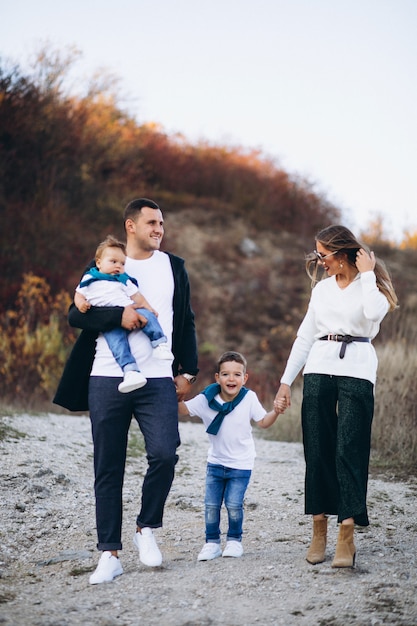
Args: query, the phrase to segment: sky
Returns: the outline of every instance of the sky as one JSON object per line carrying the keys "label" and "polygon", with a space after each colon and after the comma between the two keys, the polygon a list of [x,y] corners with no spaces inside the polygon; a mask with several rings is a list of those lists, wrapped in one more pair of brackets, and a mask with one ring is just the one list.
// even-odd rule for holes
{"label": "sky", "polygon": [[74,46],[83,54],[75,66],[81,80],[102,68],[118,77],[126,108],[141,123],[156,122],[169,134],[181,133],[191,144],[202,140],[218,145],[239,146],[259,150],[291,174],[309,179],[317,191],[341,209],[344,223],[358,234],[380,217],[387,237],[400,242],[405,231],[415,233],[417,228],[417,0],[76,0],[64,3],[53,0],[0,0],[0,56],[15,61],[24,69],[30,57],[46,42],[58,51]]}

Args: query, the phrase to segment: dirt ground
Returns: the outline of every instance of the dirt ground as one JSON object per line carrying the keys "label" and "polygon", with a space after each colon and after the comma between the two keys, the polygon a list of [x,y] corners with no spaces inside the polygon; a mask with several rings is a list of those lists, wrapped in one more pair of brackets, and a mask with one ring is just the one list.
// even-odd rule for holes
{"label": "dirt ground", "polygon": [[204,482],[207,439],[201,423],[180,423],[182,443],[176,477],[167,504],[163,528],[154,532],[165,560],[160,568],[147,568],[140,563],[132,540],[146,460],[137,452],[140,439],[132,429],[124,492],[124,518],[122,562],[125,573],[108,584],[92,586],[87,581],[97,562],[93,490],[92,453],[89,419],[84,416],[49,415],[4,417],[1,423],[14,429],[0,444],[1,478],[0,623],[9,626],[182,626],[321,625],[344,626],[417,625],[417,558],[416,481],[394,482],[380,477],[370,479],[368,499],[371,527],[355,531],[357,554],[355,569],[337,570],[331,568],[337,533],[336,518],[330,518],[327,561],[314,567],[304,560],[311,533],[310,519],[303,514],[304,463],[301,445],[256,439],[257,458],[245,505],[244,557],[237,559],[219,558],[209,562],[197,562],[196,557],[204,542]]}

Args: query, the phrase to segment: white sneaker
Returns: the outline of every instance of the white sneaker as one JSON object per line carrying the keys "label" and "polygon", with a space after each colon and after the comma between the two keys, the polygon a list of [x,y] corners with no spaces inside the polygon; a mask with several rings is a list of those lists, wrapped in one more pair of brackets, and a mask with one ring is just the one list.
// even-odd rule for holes
{"label": "white sneaker", "polygon": [[123,569],[119,558],[112,555],[110,551],[103,551],[96,569],[89,579],[89,584],[98,584],[106,582],[110,582],[117,576],[123,574]]}
{"label": "white sneaker", "polygon": [[158,547],[151,528],[146,527],[141,529],[141,532],[136,532],[133,541],[139,551],[139,558],[142,563],[148,566],[155,567],[161,565],[162,561],[162,555]]}
{"label": "white sneaker", "polygon": [[211,542],[204,545],[197,558],[198,561],[205,561],[214,559],[222,555],[220,544]]}
{"label": "white sneaker", "polygon": [[243,547],[241,542],[234,540],[228,540],[222,554],[223,557],[233,557],[237,558],[242,556],[243,554]]}
{"label": "white sneaker", "polygon": [[153,357],[160,360],[174,360],[174,356],[173,354],[169,349],[166,343],[162,343],[153,348]]}
{"label": "white sneaker", "polygon": [[119,384],[118,388],[119,392],[124,393],[128,393],[134,390],[138,389],[142,387],[147,383],[147,379],[145,377],[141,372],[137,371],[128,371],[124,376],[124,380]]}

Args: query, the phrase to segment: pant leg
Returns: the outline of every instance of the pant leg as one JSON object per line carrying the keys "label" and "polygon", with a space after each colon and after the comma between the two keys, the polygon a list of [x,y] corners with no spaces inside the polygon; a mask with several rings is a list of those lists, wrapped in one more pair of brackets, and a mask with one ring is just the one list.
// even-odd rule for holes
{"label": "pant leg", "polygon": [[371,430],[374,408],[374,392],[373,385],[370,381],[348,377],[338,377],[339,392],[338,397],[338,428],[336,458],[336,467],[340,493],[338,511],[338,521],[353,517],[356,524],[363,526],[369,525],[366,500],[367,496],[368,475],[371,440]]}
{"label": "pant leg", "polygon": [[142,487],[142,493],[141,508],[136,520],[137,526],[156,528],[162,526],[164,507],[174,478],[175,466],[178,460],[177,449],[180,444],[180,440],[178,428],[178,404],[174,382],[171,378],[149,378],[145,386],[128,394],[132,396],[133,412],[144,438],[148,465]]}
{"label": "pant leg", "polygon": [[142,315],[147,318],[147,323],[142,329],[142,330],[150,340],[153,348],[162,343],[167,343],[167,338],[164,333],[155,314],[147,309],[139,308],[135,310]]}
{"label": "pant leg", "polygon": [[230,468],[226,468],[226,484],[224,496],[225,505],[228,513],[228,525],[227,540],[242,541],[243,525],[244,510],[243,508],[244,498],[251,476],[251,470],[242,470]]}
{"label": "pant leg", "polygon": [[206,473],[205,511],[205,528],[206,542],[220,543],[220,528],[221,508],[223,500],[226,483],[225,476],[225,468],[222,466],[208,463]]}
{"label": "pant leg", "polygon": [[103,334],[112,353],[116,361],[124,372],[131,370],[139,371],[136,361],[131,352],[128,337],[128,332],[122,328],[116,328],[105,332]]}
{"label": "pant leg", "polygon": [[98,550],[122,550],[121,536],[122,524],[122,491],[125,467],[128,432],[132,414],[130,394],[120,394],[117,387],[120,382],[120,378],[108,377],[90,377],[89,388],[89,402],[94,452],[94,468],[95,478],[94,487],[96,503],[96,520],[98,540],[97,546]]}
{"label": "pant leg", "polygon": [[302,425],[304,453],[306,463],[305,484],[305,514],[318,514],[322,513],[333,514],[338,514],[339,490],[336,467],[337,426],[338,422],[337,410],[338,395],[336,377],[318,374],[305,374],[304,379],[304,384],[302,408]]}

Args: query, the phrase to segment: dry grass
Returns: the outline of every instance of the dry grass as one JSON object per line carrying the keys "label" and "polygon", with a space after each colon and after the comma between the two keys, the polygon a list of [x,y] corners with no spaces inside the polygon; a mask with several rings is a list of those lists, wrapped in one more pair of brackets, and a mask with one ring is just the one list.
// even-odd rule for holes
{"label": "dry grass", "polygon": [[[291,390],[291,406],[285,413],[280,415],[276,422],[268,429],[261,431],[261,436],[271,440],[293,442],[299,442],[302,440],[301,423],[302,386],[302,380],[299,378],[293,386]],[[272,407],[273,397],[270,401],[264,404],[265,408]]]}
{"label": "dry grass", "polygon": [[373,461],[379,465],[406,469],[413,474],[417,474],[417,409],[416,405],[417,387],[417,354],[414,343],[404,341],[389,342],[378,348],[379,366],[376,390],[376,400],[372,439]]}

